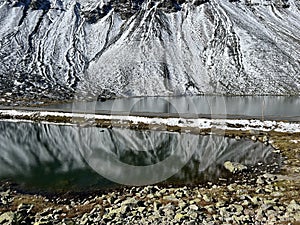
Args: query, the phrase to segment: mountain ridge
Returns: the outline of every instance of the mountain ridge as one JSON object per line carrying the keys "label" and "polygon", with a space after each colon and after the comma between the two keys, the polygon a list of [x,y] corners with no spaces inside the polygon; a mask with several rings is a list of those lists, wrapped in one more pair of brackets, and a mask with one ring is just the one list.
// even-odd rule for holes
{"label": "mountain ridge", "polygon": [[156,1],[110,1],[76,0],[64,1],[19,0],[19,1],[0,1],[0,99],[15,101],[22,98],[64,100],[77,95],[82,97],[99,96],[106,98],[114,96],[141,96],[215,94],[236,95],[298,95],[300,88],[300,62],[298,58],[300,51],[300,4],[298,0],[282,1],[275,0],[237,1],[170,1],[166,0]]}

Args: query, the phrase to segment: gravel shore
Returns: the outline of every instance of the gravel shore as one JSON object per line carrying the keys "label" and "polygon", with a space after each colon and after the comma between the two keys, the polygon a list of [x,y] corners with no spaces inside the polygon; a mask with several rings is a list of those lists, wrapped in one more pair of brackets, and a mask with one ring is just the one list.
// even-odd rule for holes
{"label": "gravel shore", "polygon": [[[111,191],[80,194],[63,193],[51,196],[43,194],[27,194],[16,190],[9,185],[4,183],[0,188],[0,224],[119,224],[300,224],[300,181],[299,172],[300,134],[285,134],[269,133],[271,143],[275,148],[279,149],[285,160],[280,172],[276,174],[270,174],[266,173],[258,176],[251,182],[240,180],[215,184],[209,183],[204,186],[190,186],[174,187],[156,186],[134,187]],[[240,133],[240,136],[246,135]]]}

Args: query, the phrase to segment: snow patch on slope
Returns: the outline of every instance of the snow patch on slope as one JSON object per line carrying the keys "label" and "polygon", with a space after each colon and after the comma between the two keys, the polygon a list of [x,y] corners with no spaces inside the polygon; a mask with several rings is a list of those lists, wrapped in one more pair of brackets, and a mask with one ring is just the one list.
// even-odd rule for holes
{"label": "snow patch on slope", "polygon": [[0,95],[4,97],[7,92],[13,93],[11,98],[39,98],[62,99],[68,98],[75,90],[83,95],[148,96],[194,94],[231,94],[235,95],[262,94],[299,94],[300,84],[300,70],[299,53],[300,46],[299,1],[291,0],[285,5],[279,1],[247,1],[233,2],[217,0],[207,1],[197,6],[188,1],[169,9],[171,3],[167,1],[157,1],[153,4],[147,0],[142,4],[118,3],[111,1],[82,0],[52,1],[42,7],[17,1],[2,1],[0,5]]}

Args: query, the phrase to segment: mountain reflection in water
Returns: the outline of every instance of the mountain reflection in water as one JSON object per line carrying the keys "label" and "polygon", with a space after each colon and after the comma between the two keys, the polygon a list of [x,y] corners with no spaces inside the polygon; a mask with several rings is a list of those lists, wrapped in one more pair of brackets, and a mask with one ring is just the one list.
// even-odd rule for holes
{"label": "mountain reflection in water", "polygon": [[228,160],[238,162],[247,165],[254,165],[260,162],[267,163],[273,161],[272,147],[261,143],[243,139],[239,140],[232,139],[221,136],[210,135],[202,136],[184,133],[174,133],[158,131],[137,131],[125,129],[105,129],[93,127],[83,128],[72,126],[63,126],[34,123],[15,123],[1,121],[0,126],[0,179],[12,181],[25,187],[64,189],[65,188],[97,188],[116,187],[116,183],[129,184],[149,184],[163,181],[167,178],[172,177],[172,181],[183,183],[194,182],[204,182],[216,180],[224,173],[223,163]]}

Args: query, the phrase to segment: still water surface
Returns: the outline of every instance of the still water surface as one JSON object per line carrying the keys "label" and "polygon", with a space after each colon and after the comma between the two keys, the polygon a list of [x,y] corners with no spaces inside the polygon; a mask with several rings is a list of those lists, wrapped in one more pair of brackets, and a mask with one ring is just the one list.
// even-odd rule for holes
{"label": "still water surface", "polygon": [[60,104],[48,106],[48,108],[57,108],[59,109],[90,112],[99,112],[104,111],[114,113],[135,113],[162,114],[197,115],[207,115],[213,117],[237,118],[248,117],[252,117],[260,119],[268,119],[285,120],[300,121],[300,97],[296,96],[238,96],[233,97],[219,96],[183,96],[181,97],[142,97],[124,98],[109,100],[102,102],[99,101],[79,103]]}
{"label": "still water surface", "polygon": [[63,126],[34,123],[17,123],[1,121],[0,126],[0,181],[8,180],[16,183],[24,188],[34,188],[46,190],[53,189],[81,189],[117,187],[117,183],[128,184],[149,184],[163,181],[168,178],[168,182],[181,183],[204,183],[210,181],[215,181],[220,177],[228,176],[228,172],[224,170],[223,163],[228,160],[238,162],[247,165],[256,165],[260,162],[265,163],[273,163],[275,159],[272,147],[245,139],[238,140],[217,136],[208,135],[204,136],[156,131],[137,131],[125,129],[105,129],[93,127],[82,128],[74,126]]}

